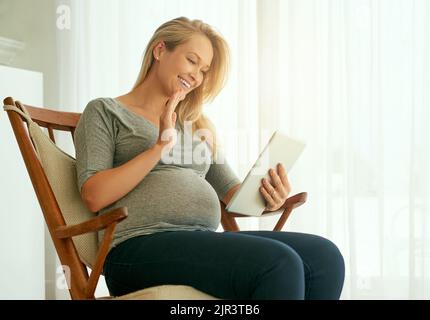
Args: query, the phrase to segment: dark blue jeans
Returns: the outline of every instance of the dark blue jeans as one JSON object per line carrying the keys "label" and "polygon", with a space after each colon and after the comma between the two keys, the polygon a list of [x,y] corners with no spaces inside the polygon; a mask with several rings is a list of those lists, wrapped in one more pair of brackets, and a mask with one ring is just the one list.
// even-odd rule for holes
{"label": "dark blue jeans", "polygon": [[222,232],[200,231],[171,231],[136,237],[123,242],[109,252],[104,268],[104,274],[109,291],[113,295],[121,295],[148,287],[166,284],[175,284],[188,285],[222,299],[339,299],[342,290],[344,279],[344,260],[339,250],[331,241],[316,235],[290,232],[260,231]]}

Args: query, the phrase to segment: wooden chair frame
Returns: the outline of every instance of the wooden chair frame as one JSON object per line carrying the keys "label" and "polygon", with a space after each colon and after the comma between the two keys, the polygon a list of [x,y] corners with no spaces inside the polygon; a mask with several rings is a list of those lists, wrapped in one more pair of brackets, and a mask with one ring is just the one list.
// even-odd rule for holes
{"label": "wooden chair frame", "polygon": [[[69,291],[72,299],[95,299],[94,293],[111,243],[116,225],[127,217],[127,208],[121,207],[77,225],[66,225],[65,221],[54,194],[40,162],[38,158],[23,117],[15,112],[8,110],[7,113],[23,158],[52,239],[62,265],[68,266],[70,273]],[[81,114],[79,113],[57,111],[28,105],[24,105],[31,117],[39,126],[47,128],[50,139],[55,143],[54,130],[70,132],[74,143],[74,132]],[[97,258],[90,276],[85,265],[80,259],[71,237],[91,232],[95,232],[105,228],[105,235],[98,252]],[[307,193],[303,192],[288,198],[282,207],[282,213],[273,230],[280,231],[294,208],[298,207],[307,201]],[[224,231],[240,231],[235,218],[249,217],[238,213],[228,213],[225,209],[225,205],[221,200],[221,223]],[[4,104],[19,107],[11,97],[4,98]],[[262,215],[273,215],[273,212],[265,211]]]}

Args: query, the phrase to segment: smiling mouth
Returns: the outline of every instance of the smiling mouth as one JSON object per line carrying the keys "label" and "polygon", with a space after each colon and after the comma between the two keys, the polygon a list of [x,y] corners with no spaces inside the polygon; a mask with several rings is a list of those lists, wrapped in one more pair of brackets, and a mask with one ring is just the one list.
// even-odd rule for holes
{"label": "smiling mouth", "polygon": [[179,79],[181,84],[182,84],[184,88],[189,89],[191,88],[191,84],[189,83],[184,79],[178,76]]}

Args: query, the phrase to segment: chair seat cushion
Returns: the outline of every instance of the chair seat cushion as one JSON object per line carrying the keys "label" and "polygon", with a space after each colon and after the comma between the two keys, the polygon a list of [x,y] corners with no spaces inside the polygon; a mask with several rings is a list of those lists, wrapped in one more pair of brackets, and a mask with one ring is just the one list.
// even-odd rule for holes
{"label": "chair seat cushion", "polygon": [[113,297],[106,297],[98,298],[98,300],[103,300],[107,299],[114,300],[218,300],[220,299],[210,295],[196,289],[192,287],[184,285],[161,285],[136,291],[125,295]]}

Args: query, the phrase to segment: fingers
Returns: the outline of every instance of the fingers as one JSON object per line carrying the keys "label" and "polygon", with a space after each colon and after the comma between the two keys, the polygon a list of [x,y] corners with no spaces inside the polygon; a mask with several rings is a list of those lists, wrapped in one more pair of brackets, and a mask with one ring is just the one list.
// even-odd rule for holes
{"label": "fingers", "polygon": [[184,99],[186,95],[184,90],[181,89],[176,91],[175,92],[169,100],[167,105],[170,112],[173,112],[178,103]]}
{"label": "fingers", "polygon": [[175,94],[168,100],[165,111],[166,112],[169,117],[173,111],[174,111],[176,107],[179,102],[179,95]]}
{"label": "fingers", "polygon": [[185,99],[186,95],[187,95],[186,91],[181,89],[179,96],[179,101],[183,101],[181,100]]}
{"label": "fingers", "polygon": [[277,204],[281,202],[282,202],[282,197],[277,189],[276,189],[270,184],[268,180],[263,178],[262,180],[263,186],[263,188],[274,202]]}
{"label": "fingers", "polygon": [[184,99],[185,95],[184,90],[178,90],[172,95],[166,103],[165,107],[160,117],[159,137],[158,141],[169,149],[175,145],[177,140],[177,133],[175,129],[177,117],[177,113],[174,111],[181,99]]}
{"label": "fingers", "polygon": [[286,171],[283,165],[279,163],[277,166],[278,170],[278,174],[283,185],[289,194],[290,190],[291,192],[291,187],[287,176]]}
{"label": "fingers", "polygon": [[276,189],[279,193],[281,197],[286,197],[286,190],[285,190],[282,182],[279,176],[275,171],[274,169],[270,169],[269,172],[269,174],[274,185]]}
{"label": "fingers", "polygon": [[270,181],[264,178],[262,180],[262,186],[260,190],[263,196],[267,202],[267,206],[268,210],[276,210],[282,206],[287,198],[291,190],[291,187],[287,177],[286,171],[282,164],[278,163],[277,166],[277,172],[273,169],[269,170]]}
{"label": "fingers", "polygon": [[275,207],[276,205],[274,200],[269,193],[268,193],[264,187],[260,187],[260,190],[267,203],[266,207],[270,210],[270,209]]}
{"label": "fingers", "polygon": [[177,115],[174,111],[179,102],[184,99],[185,95],[184,91],[182,90],[177,90],[171,97],[168,101],[167,100],[166,106],[161,116],[162,121],[166,122],[170,124],[171,123],[174,125],[176,121],[177,117]]}

